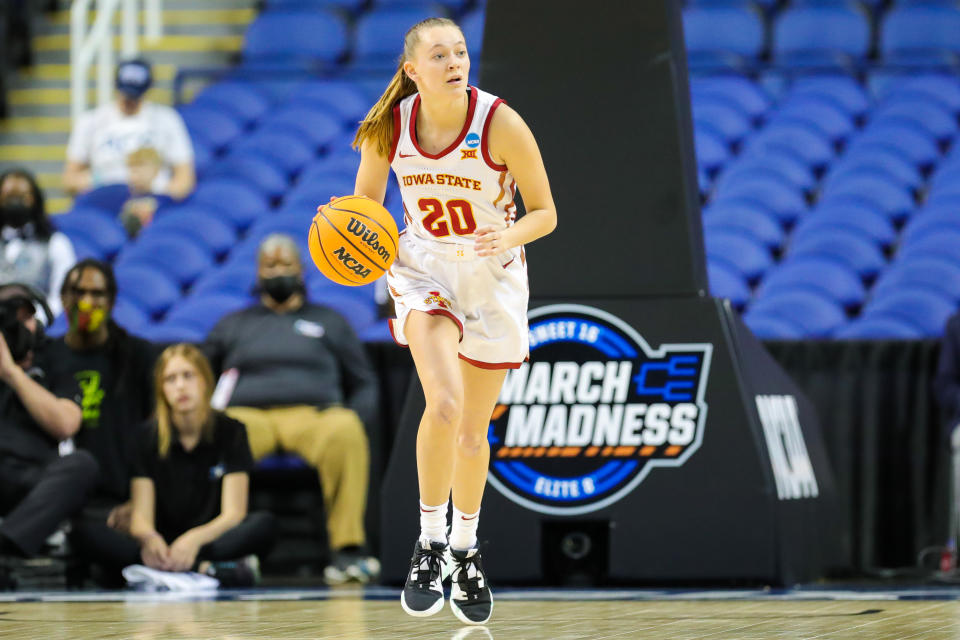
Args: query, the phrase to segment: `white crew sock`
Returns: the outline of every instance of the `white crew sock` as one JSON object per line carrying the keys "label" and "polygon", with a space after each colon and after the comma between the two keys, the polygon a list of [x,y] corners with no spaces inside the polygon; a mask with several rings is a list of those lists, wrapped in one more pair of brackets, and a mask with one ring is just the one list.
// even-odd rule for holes
{"label": "white crew sock", "polygon": [[479,509],[474,513],[465,513],[461,511],[454,505],[453,510],[452,528],[450,536],[450,542],[451,548],[458,550],[467,550],[473,548],[477,543],[477,530],[479,519]]}
{"label": "white crew sock", "polygon": [[426,541],[446,543],[447,513],[448,507],[447,503],[437,506],[429,506],[420,501],[420,520],[421,530],[420,539]]}

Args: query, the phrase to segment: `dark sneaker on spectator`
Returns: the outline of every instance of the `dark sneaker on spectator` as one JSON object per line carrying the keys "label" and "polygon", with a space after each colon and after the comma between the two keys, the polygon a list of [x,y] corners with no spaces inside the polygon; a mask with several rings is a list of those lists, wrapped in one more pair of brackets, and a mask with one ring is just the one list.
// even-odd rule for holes
{"label": "dark sneaker on spectator", "polygon": [[419,617],[433,616],[442,609],[444,600],[443,581],[448,577],[450,569],[449,548],[447,544],[442,542],[431,542],[425,547],[422,540],[417,540],[407,579],[401,597],[402,609],[412,616]]}
{"label": "dark sneaker on spectator", "polygon": [[450,600],[451,608],[456,617],[464,623],[477,625],[484,624],[490,619],[493,607],[493,598],[482,567],[479,549],[475,547],[464,551],[451,549],[453,565],[451,580],[451,591]]}
{"label": "dark sneaker on spectator", "polygon": [[227,588],[241,588],[257,586],[261,577],[258,557],[254,555],[249,555],[235,561],[222,561],[212,562],[210,566],[206,571],[206,575],[216,578],[220,583],[220,587]]}
{"label": "dark sneaker on spectator", "polygon": [[379,561],[374,557],[361,555],[363,553],[338,551],[333,553],[333,562],[324,569],[324,578],[327,585],[338,585],[353,582],[363,584],[376,581],[380,574],[381,566]]}

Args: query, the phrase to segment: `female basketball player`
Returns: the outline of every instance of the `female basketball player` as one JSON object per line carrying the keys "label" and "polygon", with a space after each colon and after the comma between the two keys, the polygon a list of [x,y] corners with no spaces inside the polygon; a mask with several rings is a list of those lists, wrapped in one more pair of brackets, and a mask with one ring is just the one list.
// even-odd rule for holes
{"label": "female basketball player", "polygon": [[[403,609],[413,616],[431,616],[442,609],[444,575],[452,568],[451,607],[458,618],[468,624],[484,624],[491,616],[493,603],[480,560],[476,532],[489,461],[488,424],[508,368],[517,368],[528,356],[527,302],[528,288],[523,245],[552,232],[556,225],[556,210],[536,140],[520,116],[497,98],[467,84],[470,62],[463,34],[453,21],[433,17],[413,26],[406,34],[401,64],[384,94],[362,122],[353,145],[362,149],[355,191],[382,203],[391,167],[399,180],[405,210],[406,228],[401,237],[398,257],[387,277],[398,315],[390,324],[397,342],[409,345],[427,402],[417,436],[421,532],[401,599]],[[528,213],[515,222],[514,193],[520,187]],[[448,546],[446,513],[452,490],[453,514]]]}

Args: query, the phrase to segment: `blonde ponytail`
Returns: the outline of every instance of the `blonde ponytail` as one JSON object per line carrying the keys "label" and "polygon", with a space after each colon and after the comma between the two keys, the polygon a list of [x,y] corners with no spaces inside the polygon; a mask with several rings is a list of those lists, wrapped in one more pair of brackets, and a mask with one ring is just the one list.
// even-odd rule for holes
{"label": "blonde ponytail", "polygon": [[453,21],[446,18],[429,18],[412,26],[405,34],[403,52],[400,58],[397,70],[381,97],[362,120],[352,145],[354,149],[359,149],[368,138],[375,142],[378,153],[385,157],[389,156],[393,142],[394,128],[393,110],[396,104],[405,98],[417,92],[416,85],[405,72],[403,66],[406,61],[412,59],[414,50],[419,41],[419,31],[424,28],[439,26],[447,26],[460,27]]}

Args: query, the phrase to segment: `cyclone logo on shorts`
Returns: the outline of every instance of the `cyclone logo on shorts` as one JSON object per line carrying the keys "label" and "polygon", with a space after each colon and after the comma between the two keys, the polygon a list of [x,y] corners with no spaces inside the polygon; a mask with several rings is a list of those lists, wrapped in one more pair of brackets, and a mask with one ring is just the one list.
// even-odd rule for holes
{"label": "cyclone logo on shorts", "polygon": [[700,446],[708,407],[704,400],[713,345],[709,343],[665,344],[654,350],[630,325],[605,311],[581,305],[554,305],[532,310],[529,315],[531,361],[508,373],[491,420],[488,437],[491,450],[489,483],[510,500],[535,511],[556,515],[574,515],[592,512],[614,503],[635,489],[655,467],[681,467]]}

